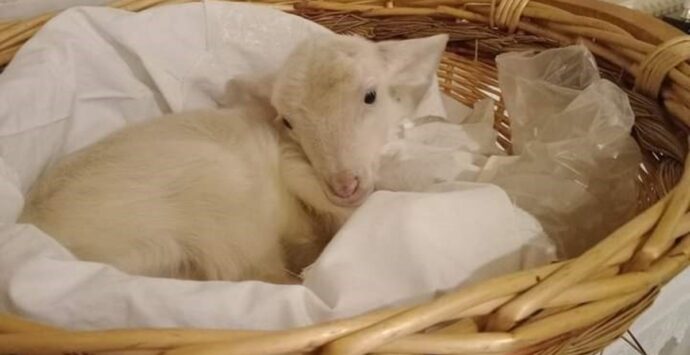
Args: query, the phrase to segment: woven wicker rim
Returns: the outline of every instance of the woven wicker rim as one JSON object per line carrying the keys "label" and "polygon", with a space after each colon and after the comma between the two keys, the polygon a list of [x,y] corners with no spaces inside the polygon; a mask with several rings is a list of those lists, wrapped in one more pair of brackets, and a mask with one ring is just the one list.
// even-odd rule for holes
{"label": "woven wicker rim", "polygon": [[[275,332],[179,329],[175,330],[153,329],[69,332],[7,315],[0,315],[0,353],[109,352],[119,350],[140,350],[147,353],[196,354],[275,354],[308,353],[318,349],[325,354],[363,354],[367,353],[414,354],[589,354],[601,349],[622,334],[636,317],[650,305],[661,287],[690,264],[690,216],[687,212],[690,199],[690,160],[685,162],[687,127],[690,123],[690,37],[646,15],[593,0],[390,0],[288,1],[262,0],[267,4],[296,13],[332,28],[347,15],[373,22],[428,18],[446,25],[433,31],[442,32],[452,23],[480,25],[488,31],[501,31],[506,36],[528,34],[561,46],[581,42],[601,59],[621,71],[620,84],[636,90],[630,96],[637,115],[636,138],[651,160],[646,178],[653,191],[647,201],[651,206],[583,254],[574,259],[485,281],[444,295],[424,304],[372,312],[361,316],[294,330]],[[445,56],[439,74],[444,89],[459,100],[470,103],[490,92],[496,94],[494,67],[480,58],[487,45],[476,42],[472,61],[451,53]],[[23,43],[55,14],[48,14],[28,20],[0,23],[0,64],[8,63]],[[135,11],[161,5],[185,3],[192,0],[120,0],[110,6]],[[503,123],[506,119],[497,112],[497,128],[509,147],[509,131]],[[458,75],[469,80],[474,87],[464,91],[456,85]],[[667,114],[676,125],[663,120]],[[510,46],[501,45],[496,51],[506,50]]]}

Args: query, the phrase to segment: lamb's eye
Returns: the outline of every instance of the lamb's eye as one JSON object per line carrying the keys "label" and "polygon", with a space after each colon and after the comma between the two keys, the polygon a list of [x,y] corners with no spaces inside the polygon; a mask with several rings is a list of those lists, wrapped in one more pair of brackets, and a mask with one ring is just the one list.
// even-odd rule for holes
{"label": "lamb's eye", "polygon": [[376,99],[376,92],[375,90],[371,90],[366,93],[364,98],[364,102],[369,105],[374,103]]}
{"label": "lamb's eye", "polygon": [[287,128],[291,130],[293,129],[292,125],[290,123],[287,118],[288,117],[283,117],[282,120],[283,125]]}

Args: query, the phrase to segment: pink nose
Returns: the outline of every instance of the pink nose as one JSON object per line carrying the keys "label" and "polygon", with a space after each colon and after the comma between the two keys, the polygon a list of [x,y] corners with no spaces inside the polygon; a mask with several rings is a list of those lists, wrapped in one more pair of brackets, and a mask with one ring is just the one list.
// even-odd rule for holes
{"label": "pink nose", "polygon": [[359,184],[359,177],[348,171],[344,171],[334,175],[331,184],[331,188],[336,195],[342,198],[346,198],[350,197],[357,191]]}

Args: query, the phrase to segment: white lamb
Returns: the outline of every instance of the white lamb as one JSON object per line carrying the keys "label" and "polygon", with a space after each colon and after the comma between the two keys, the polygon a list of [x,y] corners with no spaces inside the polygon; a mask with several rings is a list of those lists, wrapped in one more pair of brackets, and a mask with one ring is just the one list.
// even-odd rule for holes
{"label": "white lamb", "polygon": [[375,43],[355,36],[321,35],[300,43],[277,74],[258,80],[232,80],[228,85],[228,108],[169,115],[142,124],[130,126],[85,149],[72,154],[47,170],[32,187],[20,221],[34,224],[66,246],[80,259],[108,263],[130,274],[206,280],[259,280],[278,283],[295,283],[295,275],[314,260],[350,214],[371,192],[381,149],[400,120],[412,114],[432,82],[448,36],[443,35],[411,40]]}

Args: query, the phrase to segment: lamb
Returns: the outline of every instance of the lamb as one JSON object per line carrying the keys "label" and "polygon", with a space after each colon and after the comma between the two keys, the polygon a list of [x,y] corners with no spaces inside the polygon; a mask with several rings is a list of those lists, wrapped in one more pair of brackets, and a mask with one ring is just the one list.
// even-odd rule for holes
{"label": "lamb", "polygon": [[80,259],[109,264],[125,272],[138,275],[203,280],[258,280],[275,283],[297,283],[295,275],[312,263],[353,210],[372,193],[380,151],[402,118],[411,116],[431,84],[448,38],[445,34],[413,40],[373,42],[358,37],[330,34],[314,36],[298,45],[279,71],[263,78],[238,78],[229,82],[227,100],[224,108],[167,115],[122,129],[91,146],[71,154],[45,171],[30,190],[19,222],[33,224],[56,239]]}

